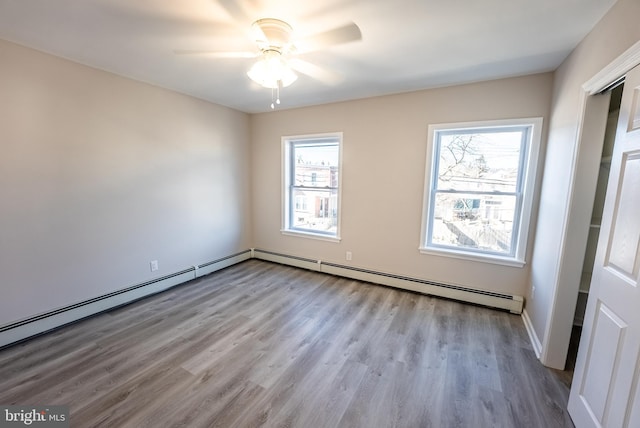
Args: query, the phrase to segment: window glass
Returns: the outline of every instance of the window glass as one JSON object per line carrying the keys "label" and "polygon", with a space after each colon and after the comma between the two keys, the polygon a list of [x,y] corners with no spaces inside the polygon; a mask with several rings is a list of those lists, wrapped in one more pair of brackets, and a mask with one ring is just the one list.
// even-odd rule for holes
{"label": "window glass", "polygon": [[285,149],[285,182],[284,231],[314,234],[331,237],[338,237],[339,207],[340,135],[320,137],[292,137],[284,139]]}
{"label": "window glass", "polygon": [[438,183],[438,189],[472,190],[477,191],[494,191],[515,192],[517,187],[523,138],[525,130],[515,132],[511,131],[501,132],[497,131],[482,133],[449,133],[440,135]]}
{"label": "window glass", "polygon": [[425,189],[425,212],[423,223],[422,250],[464,253],[480,256],[524,260],[524,246],[530,213],[534,172],[537,156],[541,118],[530,121],[496,121],[472,124],[468,126],[452,125],[438,125],[430,128],[431,163],[428,185]]}

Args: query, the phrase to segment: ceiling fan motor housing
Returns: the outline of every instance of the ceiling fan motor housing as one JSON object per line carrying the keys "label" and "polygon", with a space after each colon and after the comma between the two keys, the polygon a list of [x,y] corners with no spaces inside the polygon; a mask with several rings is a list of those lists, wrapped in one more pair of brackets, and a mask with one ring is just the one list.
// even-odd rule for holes
{"label": "ceiling fan motor housing", "polygon": [[256,42],[261,50],[276,50],[281,53],[285,47],[290,44],[292,31],[293,31],[292,27],[287,23],[281,20],[273,18],[264,18],[256,21],[252,24],[255,34]]}

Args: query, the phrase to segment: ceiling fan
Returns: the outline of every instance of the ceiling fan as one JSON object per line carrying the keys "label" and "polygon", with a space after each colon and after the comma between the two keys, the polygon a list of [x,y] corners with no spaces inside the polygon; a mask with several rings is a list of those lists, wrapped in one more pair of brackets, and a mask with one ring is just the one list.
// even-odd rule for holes
{"label": "ceiling fan", "polygon": [[300,39],[295,39],[293,29],[287,22],[274,18],[263,18],[255,21],[251,26],[251,34],[257,50],[240,52],[197,50],[175,50],[175,54],[186,55],[204,55],[216,58],[253,58],[257,60],[247,73],[248,77],[255,82],[264,87],[272,90],[272,99],[271,108],[274,109],[276,104],[280,104],[279,92],[281,88],[291,85],[297,78],[296,71],[324,82],[334,82],[338,79],[336,74],[321,67],[298,58],[294,58],[295,55],[316,51],[335,45],[361,40],[362,36],[359,28],[355,23],[351,23]]}

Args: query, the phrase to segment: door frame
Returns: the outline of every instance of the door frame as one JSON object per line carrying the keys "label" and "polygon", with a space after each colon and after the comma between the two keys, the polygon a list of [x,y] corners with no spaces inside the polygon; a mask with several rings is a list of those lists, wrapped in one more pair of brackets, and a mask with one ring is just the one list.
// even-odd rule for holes
{"label": "door frame", "polygon": [[[596,162],[596,171],[600,161],[601,153],[591,153],[581,149],[602,145],[604,134],[604,125],[599,129],[594,129],[592,122],[594,115],[601,114],[602,124],[606,120],[608,104],[599,100],[596,96],[623,77],[630,70],[640,64],[640,41],[638,41],[582,85],[580,100],[577,141],[572,160],[569,199],[563,218],[563,238],[561,242],[561,256],[555,276],[555,287],[551,310],[549,311],[539,357],[540,361],[546,366],[563,369],[565,365],[571,332],[573,327],[574,312],[578,296],[584,252],[586,248],[587,235],[594,198],[581,197],[588,189],[590,183],[578,179],[579,174]],[[591,193],[595,194],[595,178],[594,180]]]}

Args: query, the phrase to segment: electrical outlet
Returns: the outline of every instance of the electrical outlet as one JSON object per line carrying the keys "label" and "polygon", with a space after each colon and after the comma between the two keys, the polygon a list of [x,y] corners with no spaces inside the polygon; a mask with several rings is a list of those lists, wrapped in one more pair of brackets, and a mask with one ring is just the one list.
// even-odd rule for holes
{"label": "electrical outlet", "polygon": [[535,286],[532,286],[531,291],[531,298],[533,301],[535,294]]}
{"label": "electrical outlet", "polygon": [[158,270],[159,269],[159,265],[157,260],[152,260],[150,263],[150,270],[153,272]]}
{"label": "electrical outlet", "polygon": [[347,251],[346,254],[346,259],[347,261],[351,261],[352,259],[352,253],[351,251]]}

